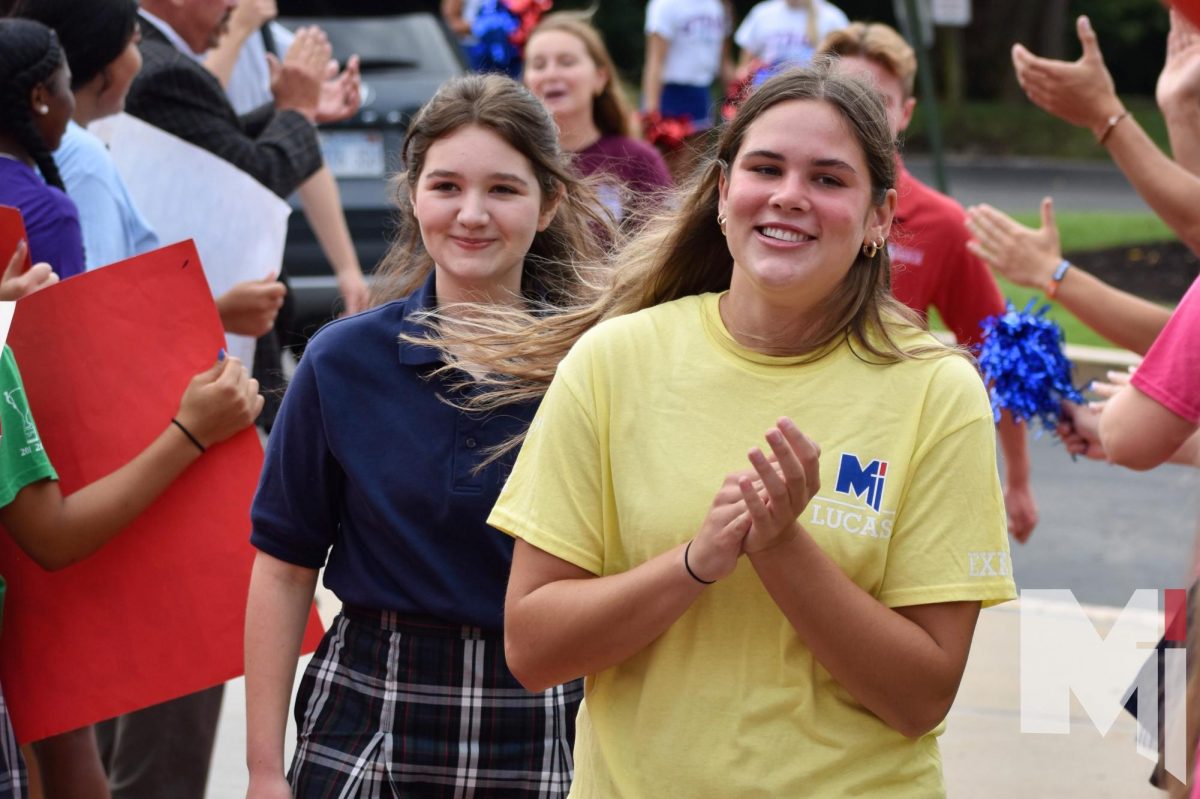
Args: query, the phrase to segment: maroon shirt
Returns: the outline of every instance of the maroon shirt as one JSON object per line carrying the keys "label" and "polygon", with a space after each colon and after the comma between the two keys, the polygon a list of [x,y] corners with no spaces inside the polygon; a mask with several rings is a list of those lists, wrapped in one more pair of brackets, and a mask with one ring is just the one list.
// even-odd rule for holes
{"label": "maroon shirt", "polygon": [[584,176],[600,175],[599,192],[604,203],[618,221],[623,220],[630,210],[641,211],[653,210],[667,192],[673,188],[673,181],[669,171],[659,152],[647,143],[624,136],[606,135],[588,147],[574,154],[575,164]]}

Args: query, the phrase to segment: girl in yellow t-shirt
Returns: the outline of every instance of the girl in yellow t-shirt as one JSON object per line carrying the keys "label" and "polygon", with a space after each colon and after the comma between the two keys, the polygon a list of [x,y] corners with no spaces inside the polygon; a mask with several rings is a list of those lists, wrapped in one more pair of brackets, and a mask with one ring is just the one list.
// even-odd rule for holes
{"label": "girl in yellow t-shirt", "polygon": [[985,388],[969,359],[932,339],[889,293],[886,240],[896,202],[894,150],[881,101],[865,84],[823,68],[788,72],[764,83],[720,136],[717,155],[673,211],[617,254],[613,285],[589,308],[527,328],[520,363],[500,363],[483,348],[471,359],[491,372],[524,377],[503,384],[506,393],[546,394],[489,523],[517,538],[505,609],[506,650],[513,673],[532,690],[586,675],[578,726],[574,797],[747,796],[935,796],[944,793],[936,739],[962,677],[979,608],[1014,597],[995,456],[993,423]]}

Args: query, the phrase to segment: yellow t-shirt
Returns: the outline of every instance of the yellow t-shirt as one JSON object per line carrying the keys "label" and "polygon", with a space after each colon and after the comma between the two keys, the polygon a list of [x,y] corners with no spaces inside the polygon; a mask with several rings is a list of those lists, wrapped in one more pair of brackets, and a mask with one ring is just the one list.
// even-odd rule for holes
{"label": "yellow t-shirt", "polygon": [[[719,318],[716,294],[687,298],[606,322],[584,336],[561,365],[488,523],[599,576],[623,572],[696,535],[725,474],[748,467],[746,453],[783,414],[821,446],[821,488],[800,519],[809,533],[855,582],[889,607],[970,600],[988,605],[1014,597],[991,414],[983,383],[966,359],[952,356],[880,366],[861,361],[845,343],[812,364],[750,352],[732,340]],[[732,575],[710,587],[667,632],[635,657],[589,677],[578,721],[573,796],[582,799],[663,799],[667,797],[929,797],[944,794],[936,730],[918,740],[906,739],[861,705],[813,658],[743,558]]]}

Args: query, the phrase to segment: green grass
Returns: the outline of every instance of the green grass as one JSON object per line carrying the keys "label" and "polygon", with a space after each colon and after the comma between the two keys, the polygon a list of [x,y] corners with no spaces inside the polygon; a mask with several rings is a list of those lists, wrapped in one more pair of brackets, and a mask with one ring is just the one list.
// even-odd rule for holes
{"label": "green grass", "polygon": [[[1065,212],[1056,215],[1064,252],[1075,252],[1172,240],[1176,238],[1171,230],[1153,214],[1110,212]],[[1111,348],[1111,343],[1099,336],[1059,305],[1051,303],[1052,307],[1047,316],[1061,326],[1069,344]],[[1030,298],[1038,297],[1039,305],[1046,301],[1044,293],[1039,290],[1017,286],[997,275],[1002,294],[1019,309],[1023,309]],[[1021,223],[1033,227],[1040,226],[1040,212],[1032,211],[1012,215]],[[934,310],[930,311],[930,326],[944,331],[944,325]]]}
{"label": "green grass", "polygon": [[[1047,114],[1023,99],[1015,102],[969,101],[956,108],[938,106],[945,149],[949,152],[972,155],[1013,156],[1099,160],[1107,160],[1108,156],[1089,130],[1071,125]],[[1122,98],[1134,116],[1155,142],[1165,149],[1168,145],[1165,122],[1151,97],[1130,96]],[[904,149],[908,152],[929,152],[928,121],[922,105],[918,103],[913,120],[905,135]]]}

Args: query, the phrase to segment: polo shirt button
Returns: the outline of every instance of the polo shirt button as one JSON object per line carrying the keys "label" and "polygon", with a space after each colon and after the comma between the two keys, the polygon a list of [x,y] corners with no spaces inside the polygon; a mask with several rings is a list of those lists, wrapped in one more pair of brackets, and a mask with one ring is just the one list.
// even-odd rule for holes
{"label": "polo shirt button", "polygon": [[477,445],[476,439],[472,437],[468,437],[465,442],[466,446],[470,449],[474,449]]}

